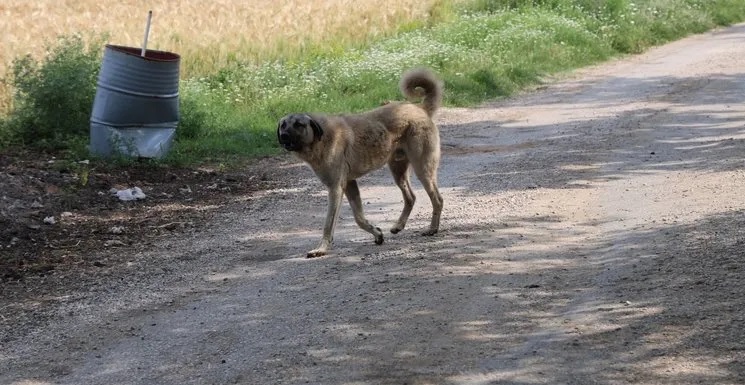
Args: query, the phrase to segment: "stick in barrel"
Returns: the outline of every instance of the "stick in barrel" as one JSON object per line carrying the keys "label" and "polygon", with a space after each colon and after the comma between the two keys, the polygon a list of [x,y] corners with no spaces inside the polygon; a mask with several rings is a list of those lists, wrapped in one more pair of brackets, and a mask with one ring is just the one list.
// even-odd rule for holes
{"label": "stick in barrel", "polygon": [[145,58],[148,38],[151,24],[152,14],[152,10],[149,10],[145,30],[143,43],[142,45],[141,56]]}

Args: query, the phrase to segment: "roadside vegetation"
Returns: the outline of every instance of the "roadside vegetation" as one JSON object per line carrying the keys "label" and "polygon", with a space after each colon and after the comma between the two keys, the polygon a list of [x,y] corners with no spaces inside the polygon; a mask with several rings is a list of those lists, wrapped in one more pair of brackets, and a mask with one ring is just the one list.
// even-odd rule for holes
{"label": "roadside vegetation", "polygon": [[[304,10],[312,14],[305,18],[291,14],[264,18],[265,24],[253,21],[254,32],[222,30],[223,44],[208,49],[175,35],[153,47],[182,54],[182,78],[180,86],[181,120],[176,144],[164,163],[189,164],[277,153],[278,149],[274,132],[277,119],[290,111],[352,112],[371,108],[387,100],[401,99],[396,85],[403,70],[423,65],[433,68],[445,80],[447,106],[468,106],[490,99],[508,96],[558,73],[623,55],[642,52],[647,48],[699,32],[745,20],[745,0],[444,0],[424,2],[390,2],[391,6],[351,11],[360,13],[349,28],[340,28],[339,14],[344,14],[343,1],[315,0]],[[47,45],[45,55],[19,55],[8,66],[0,99],[0,148],[23,148],[53,152],[81,160],[88,157],[86,149],[90,114],[106,31],[80,31],[62,36]],[[316,21],[288,35],[279,33],[296,19]],[[246,41],[246,36],[267,36],[258,44]],[[323,27],[324,16],[332,20]]]}

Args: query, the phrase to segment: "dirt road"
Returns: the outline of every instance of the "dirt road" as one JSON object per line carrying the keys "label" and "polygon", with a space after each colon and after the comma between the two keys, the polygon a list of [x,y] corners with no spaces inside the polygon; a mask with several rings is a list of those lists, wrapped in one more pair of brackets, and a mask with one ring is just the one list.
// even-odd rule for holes
{"label": "dirt road", "polygon": [[[289,178],[288,186],[240,199],[199,234],[173,238],[132,255],[126,269],[108,272],[109,282],[61,297],[38,300],[43,322],[5,330],[0,356],[0,384],[457,384],[745,384],[745,35],[745,24],[665,45],[642,55],[580,71],[526,95],[472,109],[445,109],[439,114],[444,154],[439,178],[445,205],[440,234],[432,238],[416,235],[428,222],[430,207],[423,190],[415,184],[418,200],[407,229],[378,246],[355,225],[347,205],[343,210],[333,255],[311,261],[302,257],[318,241],[325,211],[325,191],[308,169],[287,156],[267,167],[271,178]],[[359,181],[369,220],[389,227],[398,215],[402,201],[386,169]]]}

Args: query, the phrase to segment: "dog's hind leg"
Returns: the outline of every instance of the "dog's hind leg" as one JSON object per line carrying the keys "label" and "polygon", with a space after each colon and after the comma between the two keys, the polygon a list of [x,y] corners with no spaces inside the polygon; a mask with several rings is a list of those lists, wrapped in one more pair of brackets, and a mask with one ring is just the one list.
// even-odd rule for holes
{"label": "dog's hind leg", "polygon": [[443,204],[443,199],[437,186],[436,180],[432,179],[428,180],[422,180],[420,179],[425,190],[429,196],[432,204],[433,210],[431,222],[429,229],[421,234],[427,236],[435,235],[439,231],[439,226]]}
{"label": "dog's hind leg", "polygon": [[322,256],[326,254],[330,248],[333,241],[333,237],[334,231],[339,214],[339,209],[341,204],[342,192],[341,186],[329,187],[328,194],[328,208],[326,220],[324,227],[323,235],[322,239],[317,248],[308,252],[306,257],[311,258]]}
{"label": "dog's hind leg", "polygon": [[423,187],[430,198],[432,206],[432,217],[430,226],[428,230],[421,234],[427,236],[433,235],[438,232],[439,228],[441,214],[443,206],[443,199],[439,191],[437,184],[437,171],[439,164],[439,149],[429,152],[424,152],[422,157],[416,158],[412,157],[411,159],[417,159],[417,162],[411,162],[414,170]]}
{"label": "dog's hind leg", "polygon": [[352,180],[347,182],[345,189],[345,193],[351,207],[356,222],[360,228],[374,235],[376,244],[381,245],[384,241],[383,234],[380,228],[374,226],[365,218],[361,198],[356,180]]}
{"label": "dog's hind leg", "polygon": [[403,159],[393,159],[389,161],[389,167],[394,178],[395,182],[400,189],[402,193],[404,201],[404,208],[396,224],[392,227],[390,231],[395,234],[404,229],[415,202],[416,198],[411,188],[409,178],[409,163],[408,159],[404,157]]}

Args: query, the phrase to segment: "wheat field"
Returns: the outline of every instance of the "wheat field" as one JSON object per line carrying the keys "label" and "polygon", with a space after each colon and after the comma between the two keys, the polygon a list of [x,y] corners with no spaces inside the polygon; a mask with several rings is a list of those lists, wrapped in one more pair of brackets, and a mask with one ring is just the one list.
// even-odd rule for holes
{"label": "wheat field", "polygon": [[[0,53],[0,78],[6,74],[8,66],[15,57],[30,54],[36,57],[43,56],[46,46],[58,36],[79,33],[86,37],[106,33],[108,43],[139,47],[142,43],[148,11],[153,10],[153,19],[147,48],[176,52],[182,56],[182,77],[211,72],[234,60],[256,60],[296,52],[309,44],[332,41],[336,43],[363,41],[389,32],[403,23],[427,18],[432,7],[439,0],[168,0],[121,0],[114,2],[103,2],[96,0],[0,0]],[[0,112],[7,106],[9,90],[0,82]]]}

